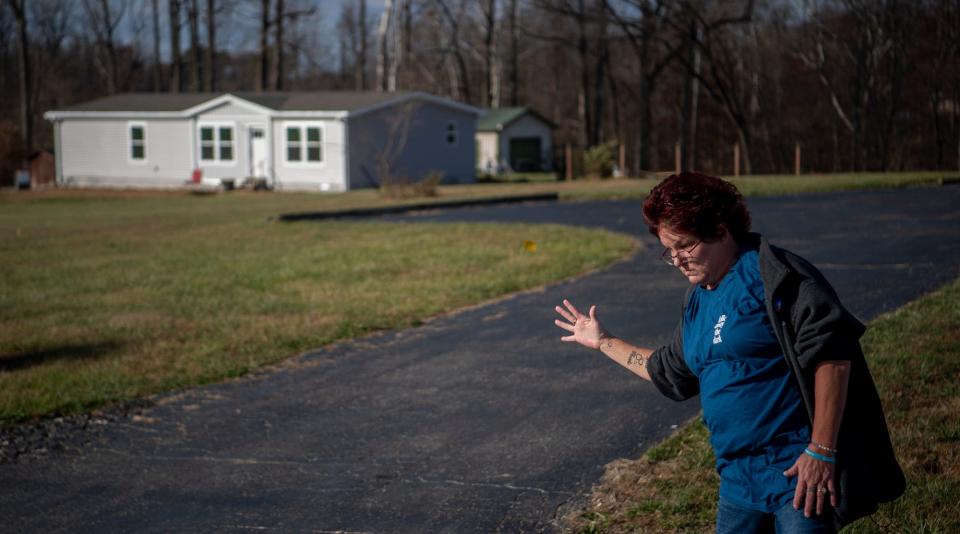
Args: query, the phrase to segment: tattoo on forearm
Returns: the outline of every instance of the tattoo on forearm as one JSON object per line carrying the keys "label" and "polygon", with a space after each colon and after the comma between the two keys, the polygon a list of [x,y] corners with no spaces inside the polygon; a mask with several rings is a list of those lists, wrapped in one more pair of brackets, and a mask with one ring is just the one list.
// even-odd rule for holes
{"label": "tattoo on forearm", "polygon": [[614,345],[613,340],[613,338],[606,338],[604,346],[608,349],[612,349]]}
{"label": "tattoo on forearm", "polygon": [[644,366],[645,362],[645,358],[639,352],[635,351],[631,351],[630,355],[629,353],[627,364],[632,365]]}

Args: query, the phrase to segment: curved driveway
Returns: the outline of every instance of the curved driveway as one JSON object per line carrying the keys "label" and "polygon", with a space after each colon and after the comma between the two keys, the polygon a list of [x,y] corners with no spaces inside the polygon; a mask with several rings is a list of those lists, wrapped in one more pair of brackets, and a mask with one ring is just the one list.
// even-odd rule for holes
{"label": "curved driveway", "polygon": [[[0,466],[0,524],[10,531],[274,531],[469,532],[554,530],[557,511],[584,495],[611,459],[637,455],[698,411],[697,400],[677,404],[660,397],[652,387],[594,353],[559,342],[551,308],[565,296],[582,305],[596,302],[609,329],[641,344],[664,342],[677,317],[685,280],[658,263],[653,253],[642,253],[601,272],[433,320],[419,328],[382,334],[312,352],[278,368],[244,379],[160,397],[153,406],[94,432],[89,446]],[[750,199],[756,229],[817,263],[855,313],[867,320],[960,276],[960,187]],[[640,236],[651,249],[655,244],[642,227],[636,200],[491,207],[391,218],[405,220],[485,220],[564,223],[606,227]]]}

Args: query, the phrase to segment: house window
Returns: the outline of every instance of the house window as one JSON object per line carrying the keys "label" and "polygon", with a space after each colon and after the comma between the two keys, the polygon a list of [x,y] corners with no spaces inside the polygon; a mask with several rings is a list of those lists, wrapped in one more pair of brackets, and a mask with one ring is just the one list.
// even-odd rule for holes
{"label": "house window", "polygon": [[232,162],[234,159],[234,127],[231,125],[201,125],[199,128],[200,150],[200,160],[206,162]]}
{"label": "house window", "polygon": [[458,124],[454,121],[448,121],[446,124],[445,135],[445,139],[448,146],[457,146],[458,142]]}
{"label": "house window", "polygon": [[301,129],[298,127],[287,127],[287,161],[293,162],[297,162],[301,161],[302,144],[301,133]]}
{"label": "house window", "polygon": [[220,142],[219,149],[219,159],[222,161],[233,161],[233,129],[229,127],[220,127],[218,137]]}
{"label": "house window", "polygon": [[323,131],[319,125],[303,124],[286,126],[286,161],[292,163],[321,163],[323,159]]}
{"label": "house window", "polygon": [[138,162],[144,162],[145,158],[146,140],[145,135],[146,125],[141,123],[130,123],[128,129],[129,157],[131,161]]}

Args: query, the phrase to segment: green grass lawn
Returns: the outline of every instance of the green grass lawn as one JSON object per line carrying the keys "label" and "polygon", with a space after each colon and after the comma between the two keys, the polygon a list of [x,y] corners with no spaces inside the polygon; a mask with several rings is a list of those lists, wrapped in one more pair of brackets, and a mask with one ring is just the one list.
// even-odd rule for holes
{"label": "green grass lawn", "polygon": [[[883,505],[878,513],[844,528],[844,533],[954,533],[960,530],[960,400],[960,279],[942,289],[872,322],[862,342],[883,402],[894,446],[908,480],[908,491],[897,501]],[[602,482],[589,497],[585,508],[568,515],[567,531],[578,532],[713,532],[716,500],[719,484],[706,428],[699,417],[636,460],[619,460],[608,465]]]}
{"label": "green grass lawn", "polygon": [[271,223],[267,217],[283,212],[335,207],[357,199],[317,195],[241,194],[198,196],[183,194],[48,194],[9,194],[0,196],[0,255],[4,272],[0,278],[0,423],[8,424],[39,416],[88,410],[104,404],[236,376],[312,348],[373,331],[415,325],[431,316],[604,266],[639,246],[631,238],[607,232],[545,225],[392,224],[369,222]]}

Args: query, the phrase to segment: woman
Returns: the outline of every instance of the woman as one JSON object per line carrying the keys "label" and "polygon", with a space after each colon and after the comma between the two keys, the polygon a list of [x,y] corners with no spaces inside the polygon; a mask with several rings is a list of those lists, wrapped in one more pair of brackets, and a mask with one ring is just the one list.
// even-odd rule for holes
{"label": "woman", "polygon": [[721,480],[717,520],[717,532],[830,532],[876,510],[877,503],[892,500],[903,492],[906,482],[893,454],[879,399],[858,341],[866,328],[843,308],[831,286],[810,263],[750,232],[751,217],[735,185],[697,172],[670,176],[652,190],[642,207],[645,222],[664,247],[662,259],[679,270],[692,283],[684,298],[682,316],[671,343],[656,349],[638,347],[607,332],[597,319],[595,305],[584,316],[569,300],[555,308],[563,319],[554,322],[570,334],[560,339],[596,349],[654,385],[667,397],[680,401],[699,394]]}

